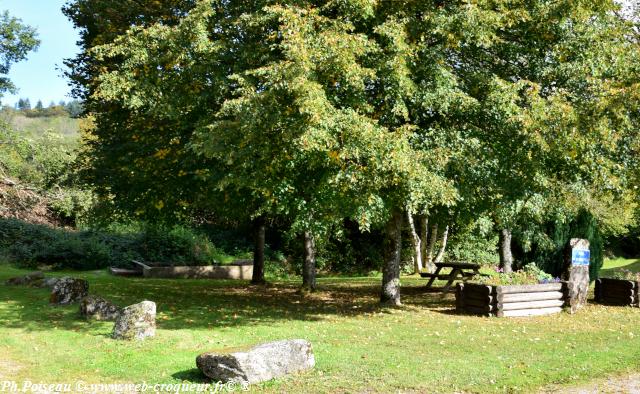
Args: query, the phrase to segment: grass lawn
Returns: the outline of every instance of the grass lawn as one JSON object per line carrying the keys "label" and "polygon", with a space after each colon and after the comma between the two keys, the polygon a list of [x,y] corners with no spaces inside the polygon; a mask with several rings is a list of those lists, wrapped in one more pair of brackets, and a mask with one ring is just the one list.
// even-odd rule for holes
{"label": "grass lawn", "polygon": [[[0,285],[0,380],[71,383],[79,380],[96,383],[151,383],[206,382],[195,367],[195,357],[204,351],[229,348],[286,338],[305,338],[313,343],[317,365],[311,372],[254,386],[252,390],[283,392],[388,392],[392,391],[447,392],[459,391],[476,392],[533,391],[549,385],[572,385],[603,376],[635,372],[640,369],[640,309],[591,305],[575,316],[564,314],[534,318],[498,319],[455,315],[453,297],[422,293],[424,281],[416,278],[403,278],[403,309],[381,310],[377,304],[379,278],[319,279],[320,291],[308,297],[296,294],[296,282],[277,282],[267,287],[249,287],[242,282],[228,281],[138,279],[113,277],[102,271],[72,274],[89,280],[91,292],[125,306],[148,298],[158,305],[158,329],[155,338],[142,342],[122,342],[109,339],[112,323],[84,321],[78,318],[78,306],[60,307],[48,306],[48,290]],[[0,265],[0,281],[24,272],[6,265]],[[609,261],[606,268],[624,265],[640,269],[640,261]]]}

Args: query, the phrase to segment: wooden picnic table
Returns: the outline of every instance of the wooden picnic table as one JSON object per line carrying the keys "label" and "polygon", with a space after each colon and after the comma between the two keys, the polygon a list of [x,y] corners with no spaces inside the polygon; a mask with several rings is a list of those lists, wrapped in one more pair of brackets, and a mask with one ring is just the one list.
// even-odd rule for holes
{"label": "wooden picnic table", "polygon": [[[435,263],[436,269],[434,273],[420,273],[421,277],[426,278],[430,278],[425,288],[432,290],[436,290],[444,292],[449,292],[452,285],[456,280],[466,281],[477,275],[482,275],[479,271],[481,265],[476,263],[462,262],[443,262],[439,263]],[[436,279],[448,280],[445,286],[437,289],[431,287]],[[450,273],[440,273],[445,268],[451,268]]]}

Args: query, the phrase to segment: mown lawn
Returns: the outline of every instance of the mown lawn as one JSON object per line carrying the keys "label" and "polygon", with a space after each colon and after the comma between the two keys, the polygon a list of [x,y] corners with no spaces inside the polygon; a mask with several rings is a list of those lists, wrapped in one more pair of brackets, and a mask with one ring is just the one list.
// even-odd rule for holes
{"label": "mown lawn", "polygon": [[[195,356],[204,351],[242,346],[286,338],[304,338],[313,342],[317,363],[314,371],[252,387],[254,391],[301,392],[388,392],[393,391],[448,392],[459,391],[476,392],[533,391],[548,385],[571,385],[607,375],[634,372],[640,368],[640,309],[591,305],[576,315],[563,314],[538,318],[498,319],[455,315],[453,297],[422,293],[424,282],[416,278],[404,278],[404,308],[397,310],[380,309],[377,304],[379,278],[319,279],[320,291],[310,296],[296,294],[296,282],[277,282],[267,287],[250,287],[241,282],[227,281],[131,279],[113,277],[102,271],[72,274],[90,280],[90,291],[125,306],[148,298],[158,304],[158,330],[155,339],[130,343],[109,339],[112,322],[85,322],[78,317],[77,306],[49,307],[47,290],[0,285],[0,380],[72,383],[78,380],[97,383],[149,383],[206,382],[195,367]],[[6,265],[0,265],[0,281],[23,272]],[[616,262],[610,263],[640,268],[640,261]]]}

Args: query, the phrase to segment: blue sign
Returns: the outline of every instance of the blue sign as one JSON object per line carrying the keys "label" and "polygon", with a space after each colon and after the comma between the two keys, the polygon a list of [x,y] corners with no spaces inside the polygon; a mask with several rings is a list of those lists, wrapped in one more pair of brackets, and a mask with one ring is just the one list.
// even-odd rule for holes
{"label": "blue sign", "polygon": [[590,263],[590,250],[588,249],[573,249],[572,252],[572,265],[577,266],[588,266]]}

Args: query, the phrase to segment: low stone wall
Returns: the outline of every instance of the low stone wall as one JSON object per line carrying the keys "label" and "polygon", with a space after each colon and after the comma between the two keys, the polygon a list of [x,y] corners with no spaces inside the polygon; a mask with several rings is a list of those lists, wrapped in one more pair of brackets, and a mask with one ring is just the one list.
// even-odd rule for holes
{"label": "low stone wall", "polygon": [[150,266],[139,262],[135,262],[142,267],[142,272],[144,277],[153,278],[173,278],[196,279],[229,279],[252,280],[253,266],[245,263],[215,266],[186,266],[158,267]]}
{"label": "low stone wall", "polygon": [[458,283],[456,291],[456,308],[459,313],[467,313],[487,316],[508,317],[535,316],[557,313],[561,312],[565,304],[566,297],[565,284],[561,283],[526,285],[493,286],[469,283]]}
{"label": "low stone wall", "polygon": [[600,303],[613,305],[630,306],[640,306],[640,301],[638,293],[640,284],[636,281],[617,279],[602,278],[595,281],[595,301]]}

